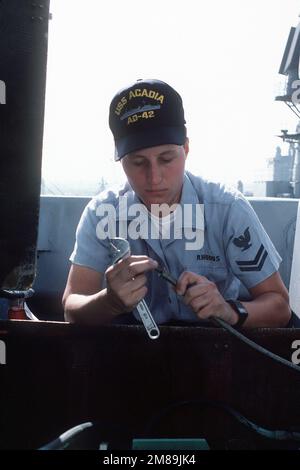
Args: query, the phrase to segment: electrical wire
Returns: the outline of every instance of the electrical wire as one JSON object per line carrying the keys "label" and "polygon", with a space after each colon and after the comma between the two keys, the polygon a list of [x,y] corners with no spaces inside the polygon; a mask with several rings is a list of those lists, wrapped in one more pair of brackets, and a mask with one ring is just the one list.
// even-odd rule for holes
{"label": "electrical wire", "polygon": [[[251,347],[256,351],[281,364],[290,368],[295,371],[300,372],[300,367],[270,351],[251,340],[219,317],[213,316],[209,320],[216,325],[223,328],[238,339],[244,343]],[[172,285],[176,287],[177,281],[169,272],[159,266],[156,270],[159,276],[164,279]]]}
{"label": "electrical wire", "polygon": [[229,406],[221,402],[206,400],[194,399],[196,400],[189,400],[172,403],[172,404],[164,408],[151,419],[146,426],[144,432],[144,436],[152,435],[156,426],[169,414],[178,408],[186,406],[198,406],[205,407],[209,406],[223,410],[238,420],[244,426],[267,439],[285,441],[287,440],[300,441],[300,429],[290,430],[272,430],[259,426]]}
{"label": "electrical wire", "polygon": [[244,343],[251,347],[256,351],[281,364],[290,368],[295,371],[300,372],[300,367],[270,351],[263,347],[258,344],[241,333],[226,322],[220,318],[215,317],[211,317],[211,321],[217,325],[223,328]]}

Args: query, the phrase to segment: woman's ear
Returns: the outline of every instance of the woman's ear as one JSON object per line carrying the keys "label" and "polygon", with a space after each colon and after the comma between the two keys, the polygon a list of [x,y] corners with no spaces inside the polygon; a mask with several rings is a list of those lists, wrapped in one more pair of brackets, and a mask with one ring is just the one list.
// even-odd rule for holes
{"label": "woman's ear", "polygon": [[189,140],[187,137],[183,147],[186,155],[186,158],[189,152]]}

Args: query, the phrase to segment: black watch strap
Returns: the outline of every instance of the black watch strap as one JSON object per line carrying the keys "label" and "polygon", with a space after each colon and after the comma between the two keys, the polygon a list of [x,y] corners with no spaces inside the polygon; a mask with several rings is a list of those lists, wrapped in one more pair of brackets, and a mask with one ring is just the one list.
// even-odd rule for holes
{"label": "black watch strap", "polygon": [[229,303],[233,309],[237,312],[238,316],[238,320],[236,324],[232,325],[233,326],[238,328],[242,326],[247,318],[248,317],[248,313],[246,309],[240,301],[231,299],[226,301]]}

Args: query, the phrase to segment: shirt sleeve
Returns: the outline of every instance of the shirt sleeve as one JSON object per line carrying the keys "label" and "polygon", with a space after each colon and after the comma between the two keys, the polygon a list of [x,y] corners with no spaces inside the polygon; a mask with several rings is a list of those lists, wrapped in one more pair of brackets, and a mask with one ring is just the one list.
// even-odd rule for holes
{"label": "shirt sleeve", "polygon": [[74,264],[90,268],[103,274],[111,263],[109,244],[108,239],[99,239],[96,232],[99,219],[96,215],[96,205],[93,199],[85,208],[80,219],[76,232],[76,240],[73,252],[70,257],[70,261]]}
{"label": "shirt sleeve", "polygon": [[248,288],[253,287],[266,279],[277,271],[282,260],[269,237],[258,218],[250,203],[244,197],[238,197],[231,205],[225,225],[224,232],[225,249],[228,263],[236,277]]}

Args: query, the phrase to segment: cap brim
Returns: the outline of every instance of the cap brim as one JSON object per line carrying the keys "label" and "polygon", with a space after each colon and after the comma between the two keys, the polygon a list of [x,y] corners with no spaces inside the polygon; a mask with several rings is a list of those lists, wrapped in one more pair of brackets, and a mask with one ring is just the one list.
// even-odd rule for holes
{"label": "cap brim", "polygon": [[162,127],[144,130],[137,133],[129,135],[115,141],[115,161],[118,161],[126,155],[134,151],[156,146],[161,145],[169,144],[184,145],[186,138],[186,129],[184,125],[179,127]]}

